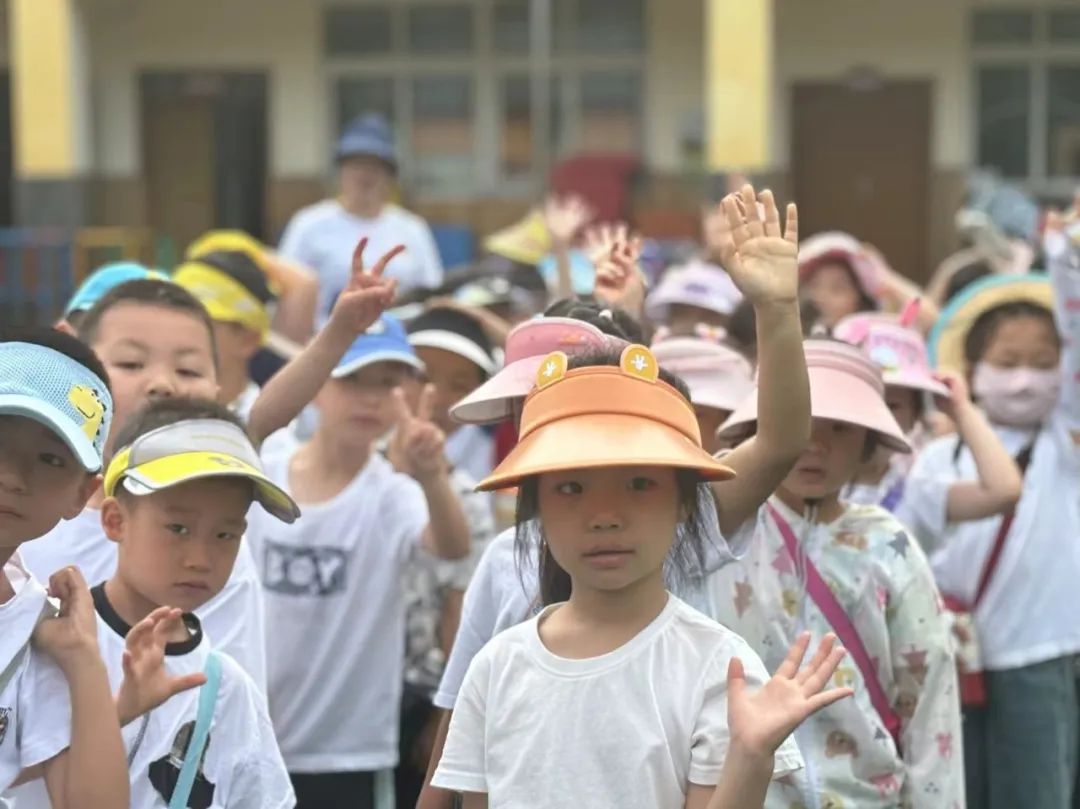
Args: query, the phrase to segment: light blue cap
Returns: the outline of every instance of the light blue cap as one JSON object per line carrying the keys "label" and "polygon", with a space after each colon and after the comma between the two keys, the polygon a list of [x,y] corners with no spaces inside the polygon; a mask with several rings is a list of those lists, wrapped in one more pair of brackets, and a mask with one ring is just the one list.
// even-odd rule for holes
{"label": "light blue cap", "polygon": [[[595,267],[584,252],[575,249],[569,251],[571,278],[574,295],[592,295],[595,288]],[[543,258],[537,266],[538,271],[550,288],[555,288],[559,280],[557,260],[554,255],[550,254]]]}
{"label": "light blue cap", "polygon": [[350,346],[332,373],[333,378],[345,377],[369,365],[380,362],[395,362],[404,364],[423,371],[424,366],[411,345],[405,329],[397,317],[384,313],[373,325]]}
{"label": "light blue cap", "polygon": [[146,279],[169,280],[167,275],[160,271],[151,269],[134,262],[117,262],[104,265],[87,277],[70,300],[65,310],[65,315],[75,312],[88,310],[99,300],[116,286],[129,281]]}
{"label": "light blue cap", "polygon": [[14,415],[33,419],[56,433],[70,449],[81,465],[90,473],[101,470],[103,452],[113,413],[113,402],[105,382],[88,368],[64,354],[49,347],[23,342],[0,342],[0,415]]}
{"label": "light blue cap", "polygon": [[373,156],[380,159],[396,170],[397,160],[393,134],[388,121],[382,115],[375,113],[367,113],[353,119],[345,128],[338,142],[335,152],[336,160],[340,161],[353,156]]}

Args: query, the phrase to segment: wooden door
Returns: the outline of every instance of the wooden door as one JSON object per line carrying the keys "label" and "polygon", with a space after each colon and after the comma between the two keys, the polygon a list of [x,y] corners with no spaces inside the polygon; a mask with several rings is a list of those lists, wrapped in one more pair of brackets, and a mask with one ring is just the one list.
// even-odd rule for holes
{"label": "wooden door", "polygon": [[180,252],[199,235],[214,227],[216,210],[215,139],[214,102],[208,98],[176,96],[158,97],[144,97],[144,128],[145,166],[147,182],[148,222],[158,233],[171,237]]}
{"label": "wooden door", "polygon": [[898,271],[920,283],[930,275],[928,260],[931,86],[927,81],[874,82],[795,84],[792,121],[792,172],[794,192],[800,213],[800,230],[803,237],[825,230],[843,230],[876,245]]}

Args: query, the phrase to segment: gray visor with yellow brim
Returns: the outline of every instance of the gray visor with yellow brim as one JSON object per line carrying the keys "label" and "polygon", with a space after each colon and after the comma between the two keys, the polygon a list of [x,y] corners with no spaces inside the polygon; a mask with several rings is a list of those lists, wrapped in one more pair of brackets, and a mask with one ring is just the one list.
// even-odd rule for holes
{"label": "gray visor with yellow brim", "polygon": [[107,496],[113,496],[120,482],[124,481],[124,488],[135,495],[146,495],[190,481],[214,477],[244,477],[254,483],[255,498],[270,514],[287,523],[293,522],[301,515],[297,504],[283,489],[269,479],[263,471],[259,457],[246,433],[239,427],[227,421],[215,419],[192,419],[161,427],[143,435],[117,453],[109,464],[104,481],[104,491]]}

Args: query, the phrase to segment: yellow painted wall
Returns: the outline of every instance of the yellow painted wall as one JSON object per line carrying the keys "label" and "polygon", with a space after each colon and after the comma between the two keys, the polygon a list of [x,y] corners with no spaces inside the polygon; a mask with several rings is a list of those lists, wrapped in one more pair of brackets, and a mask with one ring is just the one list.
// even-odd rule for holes
{"label": "yellow painted wall", "polygon": [[651,0],[648,10],[647,58],[645,84],[645,144],[649,166],[657,170],[669,172],[686,169],[682,146],[684,132],[694,129],[702,121],[704,84],[704,0]]}

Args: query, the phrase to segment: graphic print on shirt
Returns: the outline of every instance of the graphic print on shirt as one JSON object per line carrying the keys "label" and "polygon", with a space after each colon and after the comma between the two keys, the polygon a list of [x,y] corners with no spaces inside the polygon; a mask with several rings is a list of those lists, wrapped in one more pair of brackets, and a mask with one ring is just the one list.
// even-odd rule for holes
{"label": "graphic print on shirt", "polygon": [[4,743],[10,722],[11,708],[7,707],[0,707],[0,747]]}
{"label": "graphic print on shirt", "polygon": [[[194,729],[195,721],[184,724],[178,731],[169,754],[151,763],[149,770],[149,780],[167,805],[171,801]],[[207,751],[212,741],[208,735],[188,801],[188,809],[209,809],[213,802],[215,786],[205,777],[203,770]]]}
{"label": "graphic print on shirt", "polygon": [[327,546],[298,546],[276,543],[267,539],[265,543],[263,581],[268,590],[287,596],[314,596],[325,597],[343,592],[345,588],[348,558],[346,552],[340,548]]}

